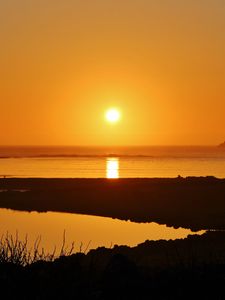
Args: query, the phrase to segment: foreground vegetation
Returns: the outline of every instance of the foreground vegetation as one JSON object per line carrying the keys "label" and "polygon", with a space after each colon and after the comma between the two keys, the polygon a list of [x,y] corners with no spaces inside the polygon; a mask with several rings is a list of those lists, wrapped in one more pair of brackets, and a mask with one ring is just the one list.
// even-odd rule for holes
{"label": "foreground vegetation", "polygon": [[66,245],[65,230],[63,236],[62,246],[60,250],[57,255],[56,246],[52,252],[53,253],[46,253],[43,247],[40,247],[41,241],[41,237],[38,237],[34,243],[33,247],[29,248],[28,243],[28,237],[26,236],[24,240],[20,240],[17,232],[15,237],[10,234],[2,235],[0,242],[0,264],[11,263],[15,265],[24,267],[35,263],[39,261],[52,262],[58,257],[67,256],[72,255],[74,248],[74,244],[73,242],[69,249]]}
{"label": "foreground vegetation", "polygon": [[5,295],[6,299],[224,299],[225,287],[225,232],[208,232],[201,236],[194,235],[182,240],[168,241],[147,241],[133,248],[125,246],[116,246],[112,249],[100,248],[90,251],[86,254],[81,252],[72,254],[70,247],[68,251],[63,250],[60,255],[46,254],[39,248],[38,241],[32,251],[27,249],[27,240],[22,242],[9,236],[2,238],[0,246],[0,283],[1,293]]}

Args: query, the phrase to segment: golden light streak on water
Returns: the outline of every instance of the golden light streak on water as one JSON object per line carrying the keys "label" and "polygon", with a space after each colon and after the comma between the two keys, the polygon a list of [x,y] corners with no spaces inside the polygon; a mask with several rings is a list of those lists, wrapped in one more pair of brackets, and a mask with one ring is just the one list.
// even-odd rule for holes
{"label": "golden light streak on water", "polygon": [[106,163],[106,178],[111,179],[115,179],[119,178],[119,159],[117,158],[107,158]]}

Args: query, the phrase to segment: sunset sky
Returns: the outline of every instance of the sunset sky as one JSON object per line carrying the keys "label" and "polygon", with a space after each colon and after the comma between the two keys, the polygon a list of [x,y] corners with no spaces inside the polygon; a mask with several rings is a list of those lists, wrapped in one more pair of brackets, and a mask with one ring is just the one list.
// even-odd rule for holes
{"label": "sunset sky", "polygon": [[[121,145],[216,144],[225,140],[225,0],[60,0],[0,0],[0,9],[0,145]],[[105,111],[112,107],[118,108],[122,115],[118,123],[111,124],[105,120]]]}

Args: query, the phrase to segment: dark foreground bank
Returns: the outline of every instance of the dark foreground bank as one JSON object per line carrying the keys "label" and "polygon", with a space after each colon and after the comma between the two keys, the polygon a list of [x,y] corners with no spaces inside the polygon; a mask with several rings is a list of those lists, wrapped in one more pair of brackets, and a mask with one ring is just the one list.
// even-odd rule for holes
{"label": "dark foreground bank", "polygon": [[202,299],[225,299],[225,232],[208,232],[201,236],[193,235],[183,240],[167,241],[147,241],[133,248],[122,246],[117,246],[112,249],[100,248],[96,250],[92,250],[87,254],[78,253],[67,257],[61,257],[52,262],[40,261],[24,267],[15,263],[6,263],[0,260],[0,290],[5,299],[80,299],[96,299],[100,300],[111,299],[115,300],[120,299]]}
{"label": "dark foreground bank", "polygon": [[168,226],[189,228],[195,231],[205,229],[225,229],[225,180],[212,177],[189,177],[190,178],[156,179],[120,179],[116,180],[100,179],[26,179],[8,178],[0,179],[0,207],[18,210],[43,212],[50,211],[65,212],[103,216],[138,222],[156,222],[160,224],[167,224]]}

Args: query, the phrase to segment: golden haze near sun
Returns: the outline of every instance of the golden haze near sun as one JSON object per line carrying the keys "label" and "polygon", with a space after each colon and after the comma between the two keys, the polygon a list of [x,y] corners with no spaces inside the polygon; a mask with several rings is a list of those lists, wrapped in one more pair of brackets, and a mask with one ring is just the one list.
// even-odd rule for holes
{"label": "golden haze near sun", "polygon": [[[219,144],[225,136],[225,37],[225,9],[223,0],[165,0],[161,1],[143,0],[86,0],[43,1],[31,0],[0,1],[0,35],[1,39],[0,58],[0,144],[5,145],[131,145],[167,145]],[[110,125],[103,117],[105,108],[120,107],[123,114],[121,121]]]}

